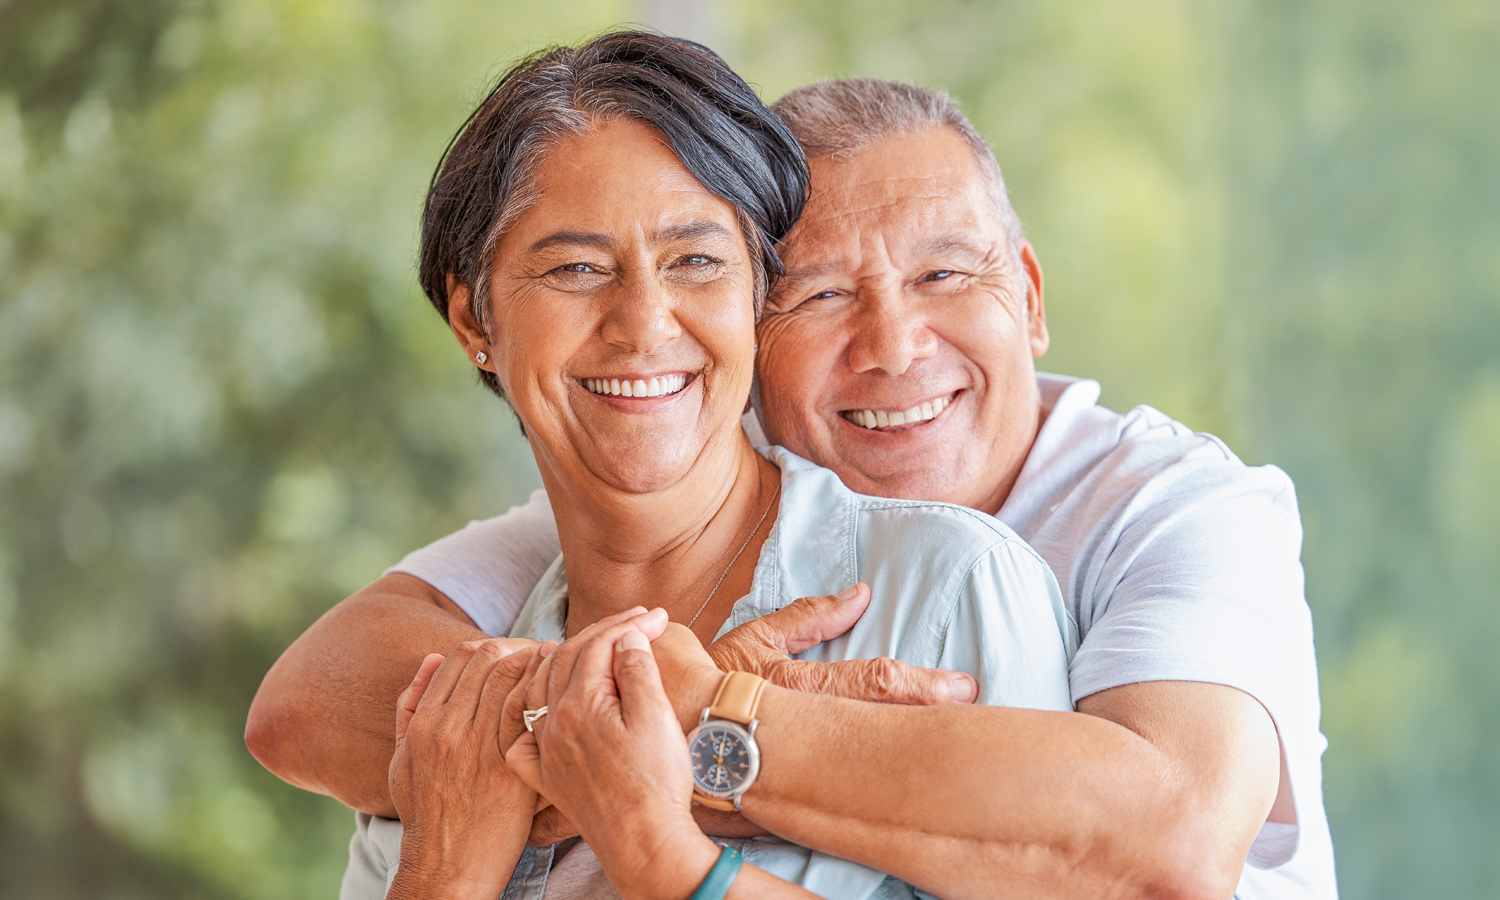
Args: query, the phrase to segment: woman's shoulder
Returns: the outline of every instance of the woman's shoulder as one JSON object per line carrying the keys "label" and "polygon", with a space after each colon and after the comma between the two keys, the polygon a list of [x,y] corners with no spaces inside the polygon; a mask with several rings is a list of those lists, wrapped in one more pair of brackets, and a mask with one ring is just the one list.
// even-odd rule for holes
{"label": "woman's shoulder", "polygon": [[778,446],[762,451],[782,468],[784,492],[782,517],[795,532],[794,521],[803,520],[826,541],[830,531],[840,531],[860,557],[867,557],[873,552],[891,563],[921,564],[925,569],[940,567],[947,572],[965,572],[983,559],[997,557],[1013,565],[1050,571],[1039,555],[1007,525],[988,513],[953,504],[934,501],[885,498],[857,493],[843,484],[837,474]]}

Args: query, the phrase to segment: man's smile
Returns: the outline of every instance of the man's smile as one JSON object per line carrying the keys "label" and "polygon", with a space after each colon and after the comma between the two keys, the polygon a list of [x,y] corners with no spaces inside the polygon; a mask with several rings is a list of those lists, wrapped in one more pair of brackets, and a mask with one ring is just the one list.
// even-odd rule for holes
{"label": "man's smile", "polygon": [[956,391],[922,401],[903,409],[853,409],[841,411],[840,415],[849,422],[866,429],[887,431],[902,430],[937,418],[963,391]]}

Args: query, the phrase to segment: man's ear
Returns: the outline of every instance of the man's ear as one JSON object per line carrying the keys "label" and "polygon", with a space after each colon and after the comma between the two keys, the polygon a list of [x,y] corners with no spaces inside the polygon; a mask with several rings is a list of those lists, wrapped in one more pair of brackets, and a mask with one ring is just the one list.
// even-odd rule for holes
{"label": "man's ear", "polygon": [[1046,353],[1050,345],[1050,338],[1047,326],[1044,303],[1044,281],[1042,269],[1030,241],[1023,241],[1021,252],[1021,262],[1025,277],[1027,296],[1026,300],[1029,338],[1033,358],[1039,358]]}
{"label": "man's ear", "polygon": [[[446,284],[448,308],[448,320],[451,330],[473,363],[481,368],[494,371],[493,355],[490,343],[475,320],[470,285],[458,281],[453,272],[446,275]],[[487,357],[483,363],[478,361],[481,353]]]}

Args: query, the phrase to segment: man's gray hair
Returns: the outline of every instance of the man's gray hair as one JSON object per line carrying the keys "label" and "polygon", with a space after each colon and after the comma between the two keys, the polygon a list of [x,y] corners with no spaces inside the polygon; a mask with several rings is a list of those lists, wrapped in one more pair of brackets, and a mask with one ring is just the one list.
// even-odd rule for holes
{"label": "man's gray hair", "polygon": [[868,78],[852,78],[821,81],[795,89],[772,104],[771,109],[787,124],[809,158],[826,157],[848,160],[868,145],[888,137],[943,127],[954,129],[970,147],[986,182],[999,220],[1006,232],[1010,249],[1018,264],[1023,238],[1023,227],[1008,198],[1002,172],[992,150],[947,93],[919,85]]}

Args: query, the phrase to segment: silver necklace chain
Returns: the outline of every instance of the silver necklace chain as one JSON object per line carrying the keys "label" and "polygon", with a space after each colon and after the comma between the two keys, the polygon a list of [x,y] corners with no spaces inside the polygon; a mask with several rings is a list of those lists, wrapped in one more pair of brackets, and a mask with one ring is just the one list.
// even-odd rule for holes
{"label": "silver necklace chain", "polygon": [[724,580],[763,524],[774,506],[782,487],[778,484],[776,491],[756,525],[729,563],[701,606],[689,622],[687,627],[691,628],[706,609]]}

